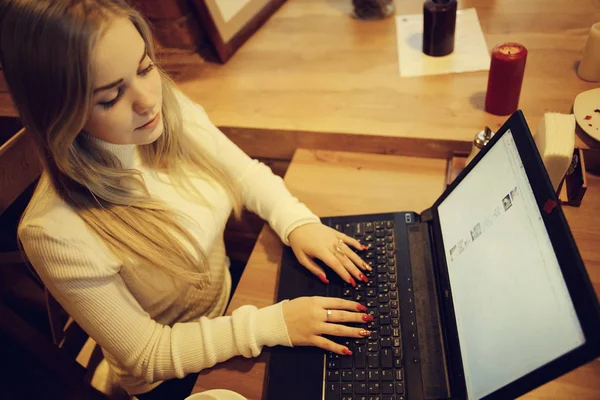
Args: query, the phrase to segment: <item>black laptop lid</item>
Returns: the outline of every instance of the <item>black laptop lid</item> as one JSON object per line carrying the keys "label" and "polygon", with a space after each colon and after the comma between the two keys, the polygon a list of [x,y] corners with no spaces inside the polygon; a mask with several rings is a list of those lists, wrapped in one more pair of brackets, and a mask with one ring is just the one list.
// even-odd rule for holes
{"label": "black laptop lid", "polygon": [[448,326],[447,336],[453,375],[458,378],[453,382],[454,398],[514,398],[590,360],[599,355],[600,315],[597,299],[557,199],[522,114],[519,110],[508,120],[491,141],[437,201],[433,208],[433,232],[437,249],[444,315]]}

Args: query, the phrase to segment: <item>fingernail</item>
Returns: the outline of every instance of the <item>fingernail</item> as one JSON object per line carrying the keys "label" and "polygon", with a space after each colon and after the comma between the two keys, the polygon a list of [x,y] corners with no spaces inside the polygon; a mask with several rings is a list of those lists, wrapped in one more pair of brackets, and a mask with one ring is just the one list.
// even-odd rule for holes
{"label": "fingernail", "polygon": [[356,283],[354,279],[351,277],[350,276],[349,283],[354,287],[356,287]]}
{"label": "fingernail", "polygon": [[358,304],[356,308],[357,308],[357,311],[367,311],[367,307],[361,304]]}
{"label": "fingernail", "polygon": [[352,351],[348,350],[350,349],[345,348],[342,350],[342,354],[347,355],[351,355],[353,354]]}
{"label": "fingernail", "polygon": [[369,247],[364,245],[362,245],[362,249],[366,251],[367,249],[368,251]]}
{"label": "fingernail", "polygon": [[359,279],[366,283],[368,283],[369,282],[367,277],[361,273],[359,275]]}
{"label": "fingernail", "polygon": [[372,271],[372,267],[366,263],[363,262],[363,267],[369,271]]}
{"label": "fingernail", "polygon": [[362,320],[366,322],[370,322],[374,320],[374,317],[370,315],[366,315],[368,314],[362,316]]}
{"label": "fingernail", "polygon": [[360,330],[359,333],[359,335],[364,337],[369,336],[370,336],[371,332],[367,330]]}
{"label": "fingernail", "polygon": [[327,279],[325,274],[320,274],[322,275],[318,275],[319,279],[325,284],[329,284],[329,280]]}

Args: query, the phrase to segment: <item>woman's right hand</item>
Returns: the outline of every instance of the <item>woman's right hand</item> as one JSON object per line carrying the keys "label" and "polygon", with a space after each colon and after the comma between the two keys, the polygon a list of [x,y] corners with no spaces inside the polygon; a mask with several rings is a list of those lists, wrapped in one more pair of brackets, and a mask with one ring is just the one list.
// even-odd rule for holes
{"label": "woman's right hand", "polygon": [[[370,332],[363,328],[356,328],[345,326],[340,323],[367,323],[373,321],[373,317],[363,312],[367,310],[365,306],[353,301],[336,298],[320,297],[301,297],[283,303],[283,313],[289,336],[293,346],[315,346],[338,354],[351,355],[352,353],[348,348],[323,337],[323,334],[343,337],[360,338],[369,336]],[[327,311],[331,311],[329,318]]]}

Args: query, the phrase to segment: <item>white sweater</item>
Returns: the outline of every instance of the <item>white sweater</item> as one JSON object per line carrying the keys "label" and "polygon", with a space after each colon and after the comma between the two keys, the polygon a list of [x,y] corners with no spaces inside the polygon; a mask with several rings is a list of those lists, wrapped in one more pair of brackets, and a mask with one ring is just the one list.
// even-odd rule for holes
{"label": "white sweater", "polygon": [[[223,317],[231,288],[231,280],[223,239],[224,228],[233,207],[222,190],[215,190],[203,179],[194,179],[193,183],[214,206],[210,207],[185,199],[169,184],[158,178],[162,175],[140,165],[135,145],[117,145],[100,142],[103,147],[117,156],[125,166],[140,170],[152,196],[165,202],[199,222],[200,229],[193,225],[186,226],[207,254],[212,278],[209,286],[201,290],[181,280],[174,279],[162,271],[146,269],[142,276],[147,285],[139,283],[71,208],[63,202],[49,185],[40,186],[20,226],[19,235],[29,259],[52,294],[83,329],[102,347],[106,359],[122,387],[130,394],[140,394],[150,390],[163,380],[182,376],[207,368],[237,355],[248,357],[257,356],[264,346],[286,345],[291,346],[283,316],[281,303],[261,309],[249,305],[238,308],[231,316]],[[235,177],[240,179],[244,206],[267,220],[285,244],[290,232],[296,227],[320,220],[285,189],[283,181],[272,173],[268,167],[248,157],[210,122],[203,109],[179,92],[178,97],[184,118],[184,133],[192,136],[203,146]]]}

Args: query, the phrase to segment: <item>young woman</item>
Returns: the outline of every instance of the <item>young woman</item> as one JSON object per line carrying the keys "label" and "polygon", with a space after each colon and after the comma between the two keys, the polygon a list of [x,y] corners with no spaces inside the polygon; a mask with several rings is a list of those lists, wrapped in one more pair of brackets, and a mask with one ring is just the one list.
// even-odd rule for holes
{"label": "young woman", "polygon": [[231,281],[223,240],[224,225],[231,213],[245,207],[265,218],[284,243],[292,247],[300,262],[326,284],[326,274],[313,260],[319,258],[348,283],[366,279],[361,271],[369,268],[349,246],[361,250],[360,243],[321,224],[318,218],[288,192],[283,182],[264,165],[248,157],[213,126],[202,108],[182,94],[156,64],[149,28],[143,18],[122,0],[2,0],[0,8],[0,60],[8,86],[28,134],[34,139],[45,169],[35,194],[21,222],[18,233],[26,255],[54,297],[102,348],[113,377],[130,395],[150,392],[163,380],[182,378],[237,355],[258,356],[263,346],[316,346],[341,354],[350,354],[348,349],[320,335],[354,337],[368,336],[368,330],[343,326],[342,322],[366,322],[373,320],[359,303],[340,299],[300,298],[259,309],[249,305],[235,310],[231,316],[223,316],[230,294]]}

